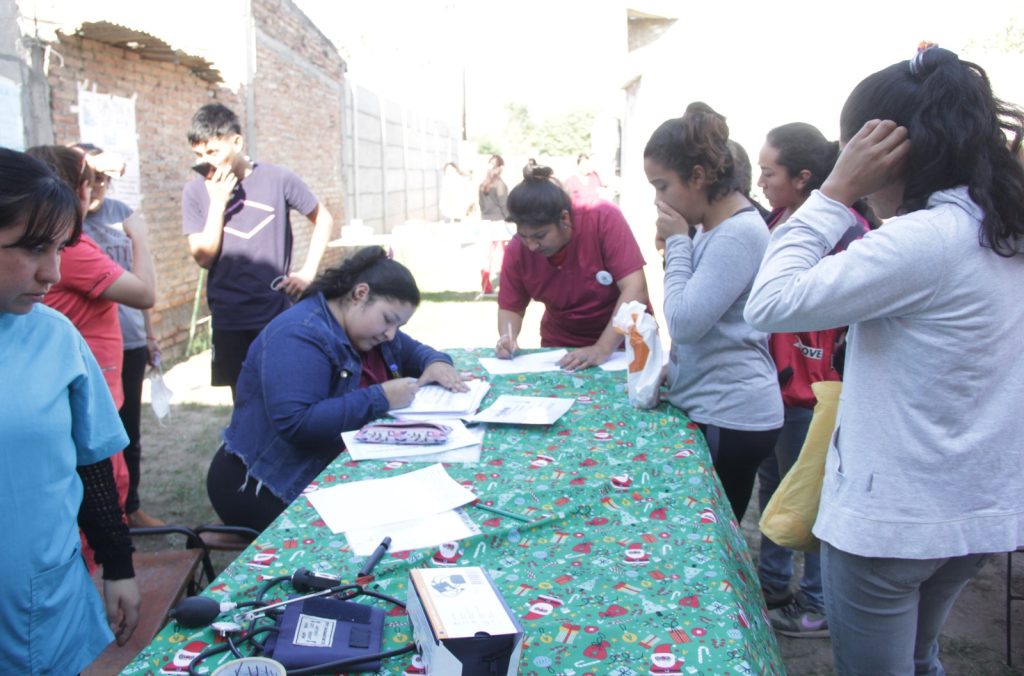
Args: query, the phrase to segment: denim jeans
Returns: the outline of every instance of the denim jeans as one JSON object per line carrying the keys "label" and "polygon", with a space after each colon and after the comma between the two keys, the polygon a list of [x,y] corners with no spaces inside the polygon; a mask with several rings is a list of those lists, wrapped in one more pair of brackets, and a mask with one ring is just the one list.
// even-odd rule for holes
{"label": "denim jeans", "polygon": [[[764,460],[758,469],[759,493],[759,505],[762,513],[782,479],[796,461],[804,442],[813,413],[812,409],[800,407],[786,407],[785,412],[785,423],[775,446],[775,453]],[[793,572],[794,551],[777,544],[762,534],[758,566],[758,575],[762,586],[766,591],[778,593],[788,589]],[[821,612],[824,608],[819,554],[804,553],[804,568],[800,583],[800,589],[814,610]]]}
{"label": "denim jeans", "polygon": [[950,610],[963,587],[979,572],[991,555],[976,554],[947,558],[918,560],[864,557],[846,553],[822,541],[821,552],[826,602],[836,671],[840,675],[888,676],[919,674],[942,676],[945,672],[938,658],[938,637]]}

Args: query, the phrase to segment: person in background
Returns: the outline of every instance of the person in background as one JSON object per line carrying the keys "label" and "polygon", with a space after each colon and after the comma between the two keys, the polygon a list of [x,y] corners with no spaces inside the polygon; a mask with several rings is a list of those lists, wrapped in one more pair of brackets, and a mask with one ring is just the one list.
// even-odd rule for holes
{"label": "person in background", "polygon": [[598,174],[593,168],[588,154],[580,153],[577,159],[576,173],[565,181],[565,189],[569,194],[573,204],[589,205],[603,198],[602,192],[606,187]]}
{"label": "person in background", "polygon": [[770,222],[771,212],[752,196],[753,178],[752,166],[748,154],[743,146],[731,138],[727,144],[733,157],[738,191],[751,203],[766,222]]}
{"label": "person in background", "polygon": [[[760,508],[763,512],[781,480],[797,460],[806,437],[816,402],[811,386],[814,382],[840,380],[846,331],[844,326],[817,331],[772,333],[768,342],[778,374],[785,410],[785,422],[773,453],[762,463],[758,471]],[[818,129],[809,124],[797,122],[780,126],[770,131],[759,155],[760,176],[758,182],[772,208],[768,227],[773,231],[790,217],[822,183],[831,171],[839,154],[839,143],[828,141]],[[805,553],[799,592],[794,596],[790,591],[794,553],[762,535],[758,571],[772,626],[780,633],[796,637],[823,637],[828,635],[828,624],[825,616],[819,557],[817,553]],[[831,251],[837,253],[870,230],[868,221],[854,210],[855,222]]]}
{"label": "person in background", "polygon": [[442,218],[447,222],[459,222],[465,220],[475,209],[475,201],[472,196],[471,176],[465,172],[454,162],[447,162],[444,166],[442,175],[440,191],[440,210]]}
{"label": "person in background", "polygon": [[[130,222],[125,232],[130,237],[133,249],[134,271],[127,271],[107,256],[91,238],[83,234],[76,243],[63,249],[60,261],[61,279],[51,287],[43,302],[68,317],[82,335],[100,366],[116,406],[120,408],[124,401],[122,378],[123,345],[118,315],[118,303],[145,310],[155,302],[155,270],[148,244],[148,231],[144,220]],[[82,152],[74,148],[55,146],[35,146],[25,152],[47,164],[81,200],[81,210],[84,215],[91,201],[93,172]],[[122,453],[117,453],[111,459],[122,509],[126,503],[130,481],[128,469]],[[83,552],[91,569],[94,565],[92,553],[86,541]]]}
{"label": "person in background", "polygon": [[760,215],[739,190],[725,119],[702,102],[691,103],[682,117],[665,121],[651,136],[644,150],[644,169],[655,192],[657,238],[665,245],[665,319],[672,342],[667,373],[667,399],[700,426],[737,523],[741,521],[749,502],[758,466],[771,453],[783,422],[783,408],[774,366],[768,351],[767,335],[748,326],[741,315],[768,240],[768,231]]}
{"label": "person in background", "polygon": [[[118,316],[123,343],[121,378],[124,400],[119,412],[130,442],[123,452],[129,478],[128,490],[125,502],[125,511],[130,527],[152,527],[164,525],[164,522],[147,514],[140,506],[139,489],[141,474],[141,405],[142,389],[147,365],[159,366],[160,348],[153,332],[149,310],[122,304],[118,306]],[[87,143],[78,143],[75,147],[83,151],[94,175],[90,203],[82,230],[112,259],[127,271],[133,270],[133,241],[125,232],[137,228],[134,221],[144,218],[141,212],[135,212],[125,203],[106,196],[107,189],[114,177],[124,174],[124,161],[118,156]]]}
{"label": "person in background", "polygon": [[[0,475],[0,524],[5,540],[0,560],[8,574],[0,592],[0,674],[77,674],[84,670],[115,636],[119,645],[125,645],[138,623],[140,599],[132,565],[130,536],[121,516],[109,457],[128,443],[111,396],[92,352],[67,318],[41,303],[49,287],[59,281],[61,249],[74,243],[80,232],[82,212],[78,197],[41,162],[16,151],[0,148],[0,351],[4,356],[3,376],[0,380],[0,427],[3,431],[4,470]],[[98,596],[79,552],[78,524],[84,529],[103,566],[103,599]],[[91,488],[83,490],[83,476],[89,477]]]}
{"label": "person in background", "polygon": [[645,263],[632,231],[618,207],[604,201],[589,205],[574,204],[547,166],[527,166],[523,181],[514,188],[509,196],[509,220],[515,224],[517,234],[507,247],[501,274],[502,283],[498,293],[498,335],[496,354],[499,358],[513,358],[526,309],[531,300],[538,300],[546,306],[540,328],[542,347],[574,347],[558,363],[563,368],[571,370],[593,367],[604,363],[622,343],[622,337],[612,325],[611,319],[621,304],[636,300],[650,306],[643,268]]}
{"label": "person in background", "polygon": [[[745,309],[746,319],[761,330],[794,332],[849,325],[843,392],[825,467],[819,512],[812,532],[820,539],[825,602],[838,674],[943,674],[938,641],[944,622],[962,589],[994,552],[1011,551],[1024,544],[1024,422],[1013,404],[1024,400],[1024,307],[1017,294],[1024,284],[1024,170],[1019,156],[1024,130],[1024,112],[995,98],[984,70],[937,46],[869,75],[853,89],[841,112],[840,131],[845,147],[829,177],[775,232]],[[827,255],[858,221],[849,208],[864,196],[879,217],[892,219],[835,255]]]}
{"label": "person in background", "polygon": [[[186,183],[182,196],[183,232],[187,235],[190,252],[197,264],[208,270],[207,293],[212,325],[211,385],[234,387],[250,344],[268,322],[291,305],[290,297],[298,297],[315,277],[333,227],[332,216],[301,179],[286,167],[251,161],[243,154],[244,144],[240,123],[234,112],[221,104],[206,104],[193,117],[186,137],[199,163],[194,167],[201,177]],[[306,260],[300,270],[291,271],[293,235],[289,209],[300,211],[314,224]]]}
{"label": "person in background", "polygon": [[207,486],[211,504],[224,523],[264,530],[344,448],[339,434],[359,428],[392,409],[408,406],[421,384],[437,383],[454,392],[467,390],[450,357],[412,339],[400,331],[419,305],[420,293],[409,270],[389,258],[380,247],[366,247],[341,264],[327,269],[306,291],[301,301],[272,321],[254,341],[242,369],[232,418],[208,471]]}
{"label": "person in background", "polygon": [[479,203],[482,220],[505,221],[508,215],[507,203],[509,191],[501,176],[504,165],[504,160],[500,155],[494,154],[489,158],[487,175],[479,187]]}

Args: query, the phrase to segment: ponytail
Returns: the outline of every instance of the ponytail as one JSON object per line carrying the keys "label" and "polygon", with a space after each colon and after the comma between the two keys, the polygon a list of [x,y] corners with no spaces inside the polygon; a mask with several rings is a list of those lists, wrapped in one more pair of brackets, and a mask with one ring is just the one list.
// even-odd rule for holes
{"label": "ponytail", "polygon": [[1024,112],[994,97],[986,72],[980,66],[960,60],[955,53],[938,47],[921,50],[913,60],[897,63],[868,77],[854,89],[843,108],[841,123],[843,138],[851,138],[869,119],[887,119],[907,128],[910,141],[910,150],[904,175],[905,187],[900,211],[904,213],[925,208],[932,193],[962,185],[967,186],[971,197],[984,214],[979,235],[981,242],[1003,257],[1016,254],[1024,234],[1024,169],[1018,155],[1024,130]]}
{"label": "ponytail", "polygon": [[327,268],[302,294],[303,299],[321,292],[328,299],[342,298],[351,292],[354,287],[361,283],[366,283],[370,289],[368,299],[383,297],[409,303],[416,307],[420,302],[420,293],[411,272],[404,266],[390,258],[382,247],[372,246],[360,250],[340,264]]}

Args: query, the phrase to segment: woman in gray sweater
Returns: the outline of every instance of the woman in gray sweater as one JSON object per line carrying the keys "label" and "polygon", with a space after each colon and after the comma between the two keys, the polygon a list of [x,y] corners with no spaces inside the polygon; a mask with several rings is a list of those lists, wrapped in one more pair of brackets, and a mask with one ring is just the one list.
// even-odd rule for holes
{"label": "woman in gray sweater", "polygon": [[742,519],[749,501],[758,465],[771,453],[783,421],[783,407],[775,368],[768,351],[767,334],[750,327],[743,319],[743,308],[770,236],[764,221],[751,202],[740,193],[725,119],[704,103],[692,103],[681,118],[666,121],[653,133],[644,151],[645,172],[656,193],[657,237],[665,252],[665,317],[672,343],[668,371],[668,400],[697,423],[706,437],[714,465],[738,523]]}
{"label": "woman in gray sweater", "polygon": [[[1024,306],[1019,295],[1024,280],[1024,170],[1019,160],[1024,121],[1022,112],[995,99],[983,70],[938,47],[868,76],[850,95],[841,114],[841,134],[847,145],[829,178],[773,236],[744,313],[752,325],[766,331],[809,331],[850,324],[842,399],[827,461],[815,533],[820,539],[825,601],[839,674],[944,674],[938,655],[938,635],[955,598],[991,554],[1024,545],[1024,420],[1017,409],[1024,398]],[[880,218],[896,217],[838,254],[826,255],[855,220],[847,207],[864,195]]]}

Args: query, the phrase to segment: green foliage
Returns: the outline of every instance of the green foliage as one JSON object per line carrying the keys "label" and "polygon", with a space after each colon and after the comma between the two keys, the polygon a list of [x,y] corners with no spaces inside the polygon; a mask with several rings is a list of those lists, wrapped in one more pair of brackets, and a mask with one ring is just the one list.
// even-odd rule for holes
{"label": "green foliage", "polygon": [[476,138],[481,155],[500,154],[503,148],[508,154],[536,154],[544,156],[573,156],[590,151],[591,131],[595,117],[594,112],[578,110],[551,116],[538,123],[531,117],[527,106],[510,102],[506,107],[506,120],[502,133],[502,141],[499,145],[489,135]]}
{"label": "green foliage", "polygon": [[550,156],[570,156],[590,152],[591,138],[591,131],[595,117],[592,112],[580,111],[573,111],[568,113],[547,118],[537,130],[535,136],[535,144],[540,154]]}

